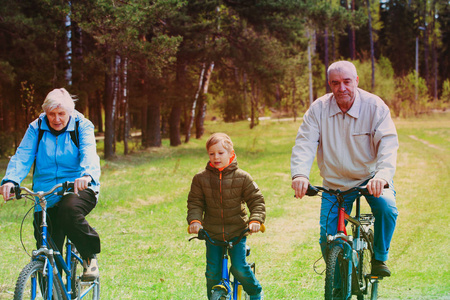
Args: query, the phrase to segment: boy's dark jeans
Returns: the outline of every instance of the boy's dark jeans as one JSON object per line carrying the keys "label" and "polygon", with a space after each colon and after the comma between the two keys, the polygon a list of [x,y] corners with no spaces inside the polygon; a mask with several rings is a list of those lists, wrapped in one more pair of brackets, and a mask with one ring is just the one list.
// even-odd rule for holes
{"label": "boy's dark jeans", "polygon": [[[246,236],[239,243],[229,250],[229,258],[231,262],[231,271],[233,275],[242,285],[247,294],[252,295],[260,295],[262,288],[259,282],[256,278],[250,266],[246,260]],[[223,247],[211,245],[210,243],[206,242],[206,254],[207,264],[206,268],[207,290],[208,300],[211,296],[211,290],[213,286],[219,284],[221,279],[223,251]]]}
{"label": "boy's dark jeans", "polygon": [[[83,258],[87,258],[91,257],[95,254],[100,253],[100,239],[98,234],[89,224],[85,218],[92,210],[96,205],[96,199],[95,194],[90,188],[79,192],[79,196],[75,194],[69,194],[63,197],[57,205],[51,208],[47,209],[47,215],[48,231],[52,238],[57,248],[62,252],[65,239],[66,236],[74,243],[78,251]],[[40,247],[41,241],[40,227],[42,218],[41,212],[34,212],[34,233],[37,243],[37,247]]]}

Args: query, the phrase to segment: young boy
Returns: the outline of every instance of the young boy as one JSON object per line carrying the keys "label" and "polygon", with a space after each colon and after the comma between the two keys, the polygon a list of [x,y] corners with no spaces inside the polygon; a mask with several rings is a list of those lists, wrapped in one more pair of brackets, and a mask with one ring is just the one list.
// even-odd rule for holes
{"label": "young boy", "polygon": [[[229,136],[223,133],[215,133],[207,139],[206,148],[210,159],[205,169],[194,176],[188,198],[188,211],[187,220],[190,225],[188,230],[192,234],[197,234],[200,228],[204,228],[210,235],[214,239],[223,241],[235,239],[248,226],[252,234],[258,232],[265,219],[265,205],[264,198],[258,187],[249,174],[238,168],[232,142]],[[250,265],[246,261],[246,254],[245,247],[246,237],[244,237],[239,244],[230,249],[229,253],[232,265],[231,270],[235,278],[241,282],[245,291],[249,294],[251,300],[257,300],[262,299],[262,288],[251,269]],[[206,258],[207,264],[206,268],[207,294],[210,300],[212,287],[220,283],[221,271],[222,247],[216,246],[206,243]],[[245,203],[249,209],[250,217],[246,214]]]}

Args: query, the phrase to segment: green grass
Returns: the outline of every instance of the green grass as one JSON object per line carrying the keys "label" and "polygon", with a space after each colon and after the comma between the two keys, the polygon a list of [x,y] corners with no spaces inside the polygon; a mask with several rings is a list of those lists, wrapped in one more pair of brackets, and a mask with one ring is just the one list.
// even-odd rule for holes
{"label": "green grass", "polygon": [[[186,200],[192,177],[205,167],[208,158],[204,146],[208,133],[226,131],[233,139],[240,168],[250,173],[260,187],[266,199],[267,213],[267,233],[253,235],[247,240],[252,249],[250,260],[256,262],[257,275],[269,300],[292,299],[321,299],[323,294],[324,276],[315,273],[314,265],[319,272],[324,269],[323,259],[316,262],[321,256],[318,242],[319,202],[317,198],[294,199],[290,184],[290,154],[299,123],[265,121],[251,131],[246,123],[207,123],[205,137],[171,149],[165,140],[162,148],[136,152],[126,157],[122,156],[113,161],[102,161],[102,187],[98,206],[88,217],[89,223],[99,231],[102,241],[102,251],[99,256],[101,272],[101,299],[205,299],[205,243],[196,240],[188,242],[186,218]],[[400,213],[388,263],[394,275],[381,281],[379,293],[381,299],[450,299],[450,275],[447,261],[449,256],[449,225],[450,119],[447,113],[413,119],[399,119],[395,121],[399,132],[400,147],[396,177],[397,202]],[[22,219],[29,206],[19,202],[12,202],[0,207],[0,234],[2,238],[0,257],[0,299],[11,299],[18,274],[29,259],[21,248],[19,232]],[[25,223],[24,241],[28,250],[34,248],[29,217]],[[316,166],[311,177],[314,184],[322,183]],[[7,161],[0,160],[0,174],[4,174]]]}

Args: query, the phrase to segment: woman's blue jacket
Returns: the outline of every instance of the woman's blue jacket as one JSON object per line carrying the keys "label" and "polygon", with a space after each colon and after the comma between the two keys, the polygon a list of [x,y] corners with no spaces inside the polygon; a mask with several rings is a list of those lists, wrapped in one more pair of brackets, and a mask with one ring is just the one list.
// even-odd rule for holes
{"label": "woman's blue jacket", "polygon": [[[34,161],[36,160],[33,177],[33,191],[47,191],[55,185],[67,181],[72,181],[83,176],[88,175],[92,177],[91,189],[98,193],[100,185],[100,160],[96,150],[96,144],[93,124],[80,113],[75,110],[69,121],[68,126],[66,131],[57,136],[51,133],[46,121],[46,117],[45,112],[30,124],[15,154],[11,159],[8,165],[6,173],[1,183],[2,184],[9,181],[20,184],[29,173]],[[78,133],[79,147],[74,143],[69,132],[75,130],[76,120],[79,120]],[[47,197],[48,207],[52,207],[60,200],[60,196],[52,195]],[[43,134],[38,147],[39,125],[39,119],[41,119],[41,130],[43,130]]]}

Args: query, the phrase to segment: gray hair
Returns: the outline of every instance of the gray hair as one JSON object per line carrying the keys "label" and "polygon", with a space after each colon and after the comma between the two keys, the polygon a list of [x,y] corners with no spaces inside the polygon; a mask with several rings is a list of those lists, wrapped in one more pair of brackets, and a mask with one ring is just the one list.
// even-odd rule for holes
{"label": "gray hair", "polygon": [[354,64],[352,62],[348,61],[338,61],[333,63],[328,67],[327,74],[328,78],[329,78],[331,71],[336,71],[340,72],[347,71],[353,76],[353,79],[356,79],[358,77],[356,68]]}
{"label": "gray hair", "polygon": [[60,89],[55,89],[48,93],[46,97],[42,106],[43,109],[46,113],[56,108],[62,108],[66,110],[70,114],[72,114],[75,108],[75,104],[76,98],[69,94],[67,90],[63,88],[58,88]]}

